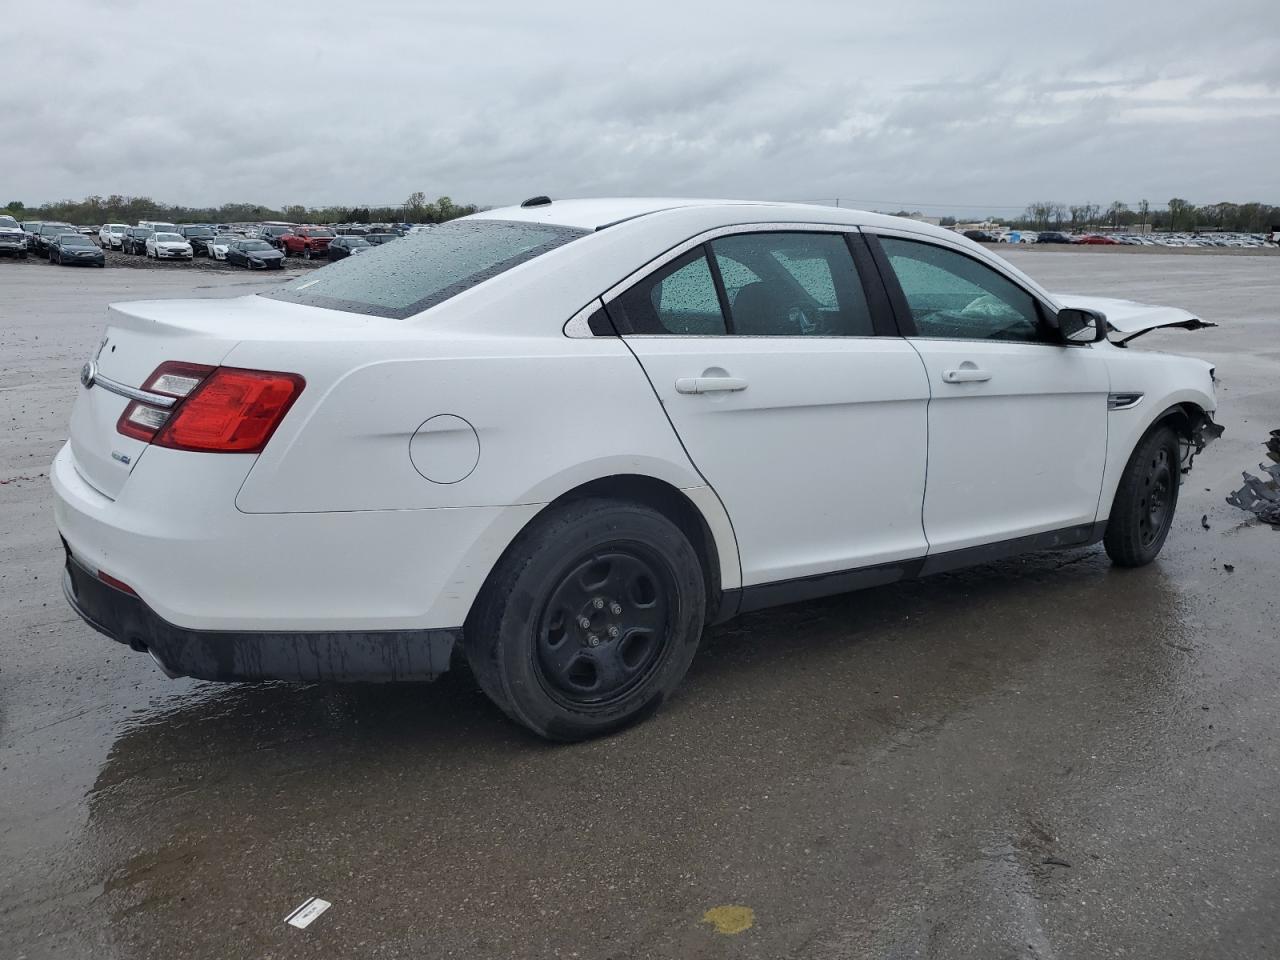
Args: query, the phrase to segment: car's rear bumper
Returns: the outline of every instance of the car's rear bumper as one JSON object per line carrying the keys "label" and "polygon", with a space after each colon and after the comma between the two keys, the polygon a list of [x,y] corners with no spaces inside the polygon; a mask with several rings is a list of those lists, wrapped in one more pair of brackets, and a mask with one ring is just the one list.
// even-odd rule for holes
{"label": "car's rear bumper", "polygon": [[190,635],[241,635],[360,636],[446,632],[464,622],[489,571],[508,543],[538,510],[536,506],[280,513],[248,513],[235,507],[235,498],[254,461],[253,456],[196,454],[148,446],[114,500],[88,484],[68,443],[54,460],[51,471],[56,526],[75,560],[95,576],[100,571],[127,584],[156,617]]}
{"label": "car's rear bumper", "polygon": [[462,628],[365,632],[246,632],[189,630],[166,622],[136,595],[105,583],[74,558],[67,549],[63,587],[69,603],[85,622],[111,639],[150,653],[168,675],[218,681],[301,680],[377,681],[432,680],[448,669],[451,653]]}

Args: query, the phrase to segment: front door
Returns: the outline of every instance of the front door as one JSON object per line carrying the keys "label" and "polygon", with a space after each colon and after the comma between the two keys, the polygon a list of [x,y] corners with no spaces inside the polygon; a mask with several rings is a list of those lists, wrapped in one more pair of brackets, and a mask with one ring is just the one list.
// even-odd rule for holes
{"label": "front door", "polygon": [[776,228],[721,237],[687,251],[609,302],[608,310],[648,375],[693,463],[724,503],[739,544],[744,587],[924,556],[926,546],[921,521],[925,473],[928,384],[917,352],[899,336],[877,336],[847,240],[841,233]]}
{"label": "front door", "polygon": [[1046,305],[1012,278],[958,248],[886,234],[878,239],[890,267],[891,296],[914,324],[916,333],[908,338],[925,363],[932,395],[928,413],[929,455],[923,518],[930,555],[1094,523],[1096,518],[1106,452],[1109,376],[1104,362],[1090,345],[1064,345],[1047,323]]}

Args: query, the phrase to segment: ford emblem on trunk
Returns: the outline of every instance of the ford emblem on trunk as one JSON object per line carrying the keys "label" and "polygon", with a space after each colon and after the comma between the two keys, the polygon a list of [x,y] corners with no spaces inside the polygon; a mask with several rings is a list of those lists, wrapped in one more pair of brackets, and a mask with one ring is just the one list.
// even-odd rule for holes
{"label": "ford emblem on trunk", "polygon": [[79,378],[82,385],[87,389],[92,388],[96,380],[97,371],[97,367],[95,362],[91,360],[86,362],[81,369]]}

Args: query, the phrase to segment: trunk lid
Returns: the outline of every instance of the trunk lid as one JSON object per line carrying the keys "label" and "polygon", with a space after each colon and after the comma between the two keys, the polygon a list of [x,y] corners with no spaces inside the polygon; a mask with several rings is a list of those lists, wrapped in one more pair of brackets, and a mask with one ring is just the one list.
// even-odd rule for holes
{"label": "trunk lid", "polygon": [[1106,316],[1108,331],[1121,335],[1113,342],[1124,343],[1155,329],[1166,328],[1179,328],[1191,330],[1218,326],[1214,322],[1204,321],[1187,311],[1179,308],[1147,304],[1121,299],[1060,294],[1053,294],[1054,298],[1063,306],[1099,311]]}
{"label": "trunk lid", "polygon": [[[106,332],[91,356],[97,375],[138,390],[164,361],[181,361],[218,366],[240,341],[279,340],[298,342],[353,339],[380,335],[411,336],[414,330],[375,318],[253,296],[226,299],[204,299],[123,303],[109,306]],[[70,441],[76,470],[94,489],[115,500],[149,444],[117,432],[117,422],[130,400],[97,382],[93,387],[80,386],[71,417]]]}
{"label": "trunk lid", "polygon": [[[141,388],[156,368],[167,359],[217,365],[236,344],[235,338],[214,336],[154,317],[153,311],[168,304],[138,303],[109,306],[106,331],[92,357],[96,377],[105,378],[130,388]],[[111,500],[117,498],[148,444],[120,433],[116,423],[131,400],[96,381],[86,388],[86,369],[81,370],[81,384],[71,415],[70,440],[75,467],[84,480]]]}

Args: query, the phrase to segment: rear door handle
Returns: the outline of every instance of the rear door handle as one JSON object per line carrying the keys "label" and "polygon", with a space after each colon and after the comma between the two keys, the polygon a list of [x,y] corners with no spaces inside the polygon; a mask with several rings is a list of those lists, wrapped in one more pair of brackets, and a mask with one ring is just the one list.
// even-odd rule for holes
{"label": "rear door handle", "polygon": [[745,390],[748,384],[745,379],[733,377],[699,377],[695,378],[678,378],[675,382],[676,393],[691,395],[719,392],[737,392]]}
{"label": "rear door handle", "polygon": [[991,380],[991,373],[981,369],[971,364],[962,364],[960,368],[945,370],[942,378],[944,382],[951,383],[984,382]]}

